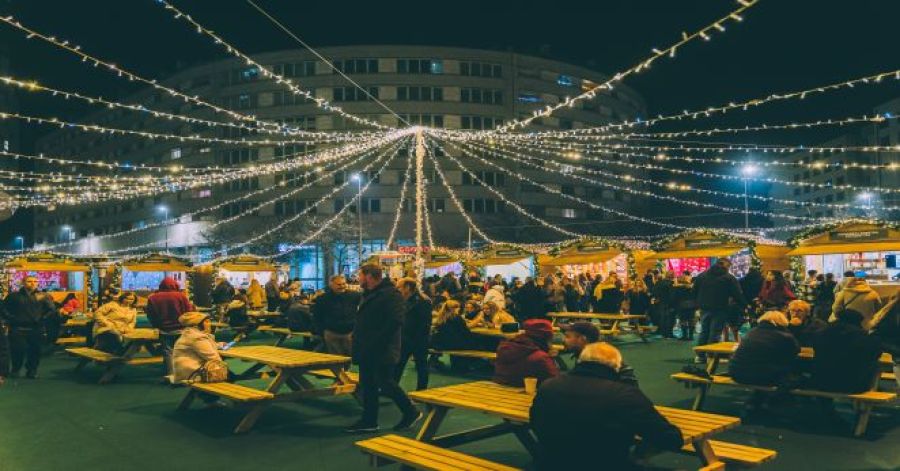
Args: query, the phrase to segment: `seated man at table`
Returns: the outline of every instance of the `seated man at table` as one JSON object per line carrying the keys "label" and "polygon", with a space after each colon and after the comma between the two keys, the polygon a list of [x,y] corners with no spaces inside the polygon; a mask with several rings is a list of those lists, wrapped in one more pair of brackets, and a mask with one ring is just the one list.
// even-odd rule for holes
{"label": "seated man at table", "polygon": [[789,303],[787,309],[789,317],[790,316],[788,328],[800,345],[802,347],[812,347],[814,342],[827,326],[826,322],[813,316],[811,307],[808,302],[801,300],[794,300]]}
{"label": "seated man at table", "polygon": [[537,378],[539,383],[559,374],[558,367],[549,354],[553,333],[551,322],[543,319],[529,319],[524,324],[524,333],[511,339],[502,341],[498,347],[495,367],[494,382],[512,386],[523,386],[525,377]]}
{"label": "seated man at table", "polygon": [[778,311],[768,311],[758,319],[758,325],[749,331],[740,343],[729,364],[729,373],[736,382],[746,384],[767,386],[778,385],[790,386],[797,381],[790,377],[800,349],[798,342],[788,330],[788,321],[784,314]]}
{"label": "seated man at table", "polygon": [[630,458],[630,450],[637,442],[636,437],[641,436],[641,445],[668,450],[679,450],[684,444],[680,430],[668,422],[654,407],[652,403],[637,387],[621,382],[617,378],[622,359],[620,352],[609,343],[591,343],[582,350],[577,364],[570,372],[544,382],[538,390],[530,411],[530,424],[538,439],[537,470],[576,469],[599,469],[620,470],[637,468]]}
{"label": "seated man at table", "polygon": [[882,350],[880,340],[875,336],[868,334],[861,326],[863,322],[863,314],[850,309],[836,312],[836,321],[828,325],[814,344],[814,353],[810,386],[820,390],[847,393],[860,393],[871,390],[877,380],[879,358]]}
{"label": "seated man at table", "polygon": [[[584,321],[570,323],[562,329],[564,333],[564,341],[565,351],[571,353],[577,359],[585,347],[590,344],[598,342],[601,336],[599,329],[593,323]],[[623,361],[618,371],[619,380],[634,386],[638,386],[638,381],[634,369]]]}

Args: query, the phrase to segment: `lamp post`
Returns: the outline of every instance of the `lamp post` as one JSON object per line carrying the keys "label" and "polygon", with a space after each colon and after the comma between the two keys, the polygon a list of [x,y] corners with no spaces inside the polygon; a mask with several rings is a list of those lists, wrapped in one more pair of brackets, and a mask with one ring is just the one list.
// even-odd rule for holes
{"label": "lamp post", "polygon": [[358,188],[357,203],[358,235],[358,264],[362,266],[362,250],[363,240],[362,217],[362,177],[359,173],[355,173],[351,176],[351,180],[356,182]]}
{"label": "lamp post", "polygon": [[742,178],[744,186],[744,214],[745,230],[749,229],[749,200],[748,196],[749,182],[749,177],[753,176],[757,171],[757,167],[751,163],[746,163],[741,169]]}
{"label": "lamp post", "polygon": [[161,205],[157,207],[157,211],[163,213],[163,223],[165,227],[165,252],[168,253],[169,251],[169,226],[168,221],[169,213],[169,209],[166,205]]}
{"label": "lamp post", "polygon": [[24,252],[24,237],[22,236],[16,236],[14,240],[20,244],[20,250],[23,254]]}

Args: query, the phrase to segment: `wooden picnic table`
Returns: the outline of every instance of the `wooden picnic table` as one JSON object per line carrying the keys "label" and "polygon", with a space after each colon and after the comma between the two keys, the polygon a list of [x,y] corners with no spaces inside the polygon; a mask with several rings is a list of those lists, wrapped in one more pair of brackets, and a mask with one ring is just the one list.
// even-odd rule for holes
{"label": "wooden picnic table", "polygon": [[[715,374],[722,359],[730,358],[734,353],[738,346],[738,342],[720,342],[694,347],[695,353],[706,356],[707,364],[706,372],[711,375]],[[814,350],[810,347],[802,347],[797,357],[806,360],[811,360],[814,355]],[[883,353],[879,359],[879,363],[885,366],[889,366],[893,365],[893,361],[892,356],[888,353]]]}
{"label": "wooden picnic table", "polygon": [[[223,357],[239,359],[253,364],[250,368],[236,376],[235,381],[258,379],[260,371],[267,368],[273,373],[264,389],[257,392],[268,394],[265,400],[254,402],[234,431],[238,433],[250,430],[267,406],[273,402],[295,402],[306,398],[344,394],[353,394],[356,390],[356,384],[346,372],[351,362],[350,357],[270,346],[237,346],[220,353]],[[330,370],[334,376],[334,383],[327,387],[319,387],[310,382],[307,376],[314,377],[321,376],[321,370]],[[199,391],[193,387],[178,409],[186,409]],[[212,383],[212,386],[221,385],[227,388],[232,383]],[[241,389],[250,389],[244,386],[232,385]],[[290,391],[280,392],[285,385]],[[310,374],[315,370],[319,370],[314,374]]]}
{"label": "wooden picnic table", "polygon": [[280,312],[275,311],[257,310],[248,310],[246,314],[250,317],[258,320],[275,318],[283,316]]}
{"label": "wooden picnic table", "polygon": [[[98,384],[106,384],[112,381],[125,365],[145,365],[162,363],[163,359],[155,353],[158,349],[159,337],[159,330],[150,328],[138,328],[129,333],[123,335],[124,353],[118,356],[88,347],[69,349],[67,351],[81,358],[76,368],[76,372],[92,361],[106,365],[106,369],[100,379]],[[141,351],[146,351],[148,355],[140,355]]]}
{"label": "wooden picnic table", "polygon": [[560,319],[597,321],[602,325],[601,333],[605,335],[619,335],[627,331],[629,331],[639,336],[643,342],[647,342],[646,333],[649,329],[645,326],[641,326],[638,321],[645,320],[649,316],[643,315],[608,313],[561,312],[551,312],[546,314],[553,319],[553,324],[555,327]]}
{"label": "wooden picnic table", "polygon": [[[536,441],[529,428],[531,406],[534,396],[525,393],[523,388],[509,387],[486,381],[474,382],[412,392],[408,394],[412,400],[425,404],[428,409],[428,414],[416,436],[417,440],[444,447],[452,447],[512,432],[532,455],[536,454]],[[721,461],[716,455],[708,439],[715,434],[734,428],[741,423],[739,418],[660,406],[656,406],[659,412],[682,432],[685,446],[692,445],[695,453],[705,466],[720,465]],[[500,419],[501,423],[465,431],[436,436],[448,413],[452,408],[479,412]]]}

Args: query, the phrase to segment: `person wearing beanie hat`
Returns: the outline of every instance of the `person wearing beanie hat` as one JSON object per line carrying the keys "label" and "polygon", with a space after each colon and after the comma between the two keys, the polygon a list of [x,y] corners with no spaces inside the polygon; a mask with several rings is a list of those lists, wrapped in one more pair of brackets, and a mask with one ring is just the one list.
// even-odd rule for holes
{"label": "person wearing beanie hat", "polygon": [[194,311],[188,311],[181,315],[178,319],[183,328],[180,336],[174,346],[173,354],[174,372],[174,379],[175,383],[189,380],[194,373],[210,360],[221,360],[219,353],[219,346],[214,337],[210,332],[211,322],[208,315]]}
{"label": "person wearing beanie hat", "polygon": [[549,354],[551,342],[553,337],[553,330],[551,322],[544,319],[529,319],[522,325],[525,332],[511,339],[502,341],[497,349],[497,355],[495,366],[494,382],[512,386],[523,386],[525,377],[537,378],[539,383],[549,378],[557,376],[559,372],[558,367]]}
{"label": "person wearing beanie hat", "polygon": [[153,327],[160,331],[160,342],[162,346],[163,366],[164,374],[163,383],[171,383],[173,379],[173,372],[172,353],[182,327],[178,320],[182,314],[193,310],[193,306],[185,293],[181,290],[177,281],[170,277],[165,277],[161,282],[158,290],[149,296],[147,300],[146,311],[148,319]]}

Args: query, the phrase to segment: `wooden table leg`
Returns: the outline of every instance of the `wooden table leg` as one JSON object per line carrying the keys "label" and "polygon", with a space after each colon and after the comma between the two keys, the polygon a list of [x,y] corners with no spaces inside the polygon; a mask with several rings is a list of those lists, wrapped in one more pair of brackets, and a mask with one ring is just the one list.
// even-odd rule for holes
{"label": "wooden table leg", "polygon": [[428,405],[428,410],[422,426],[416,436],[416,440],[428,443],[432,441],[450,409],[442,406]]}
{"label": "wooden table leg", "polygon": [[873,408],[872,404],[864,403],[856,403],[858,407],[857,418],[857,423],[854,430],[854,436],[859,437],[865,434],[870,416]]}
{"label": "wooden table leg", "polygon": [[196,396],[196,389],[190,388],[187,395],[179,405],[176,410],[180,412],[188,409],[192,403]]}
{"label": "wooden table leg", "polygon": [[707,439],[700,439],[693,442],[695,453],[701,461],[704,466],[702,469],[706,471],[723,470],[725,469],[725,465],[716,455]]}
{"label": "wooden table leg", "polygon": [[141,350],[142,343],[136,340],[130,342],[120,359],[108,365],[104,373],[99,380],[99,384],[106,384],[112,381],[117,376],[119,372],[131,358],[132,358]]}
{"label": "wooden table leg", "polygon": [[711,353],[706,355],[707,361],[707,373],[710,375],[714,375],[717,369],[720,362],[720,356],[717,354],[713,354]]}
{"label": "wooden table leg", "polygon": [[538,454],[538,447],[537,442],[529,427],[522,425],[514,425],[513,432],[521,443],[533,458],[536,458]]}

